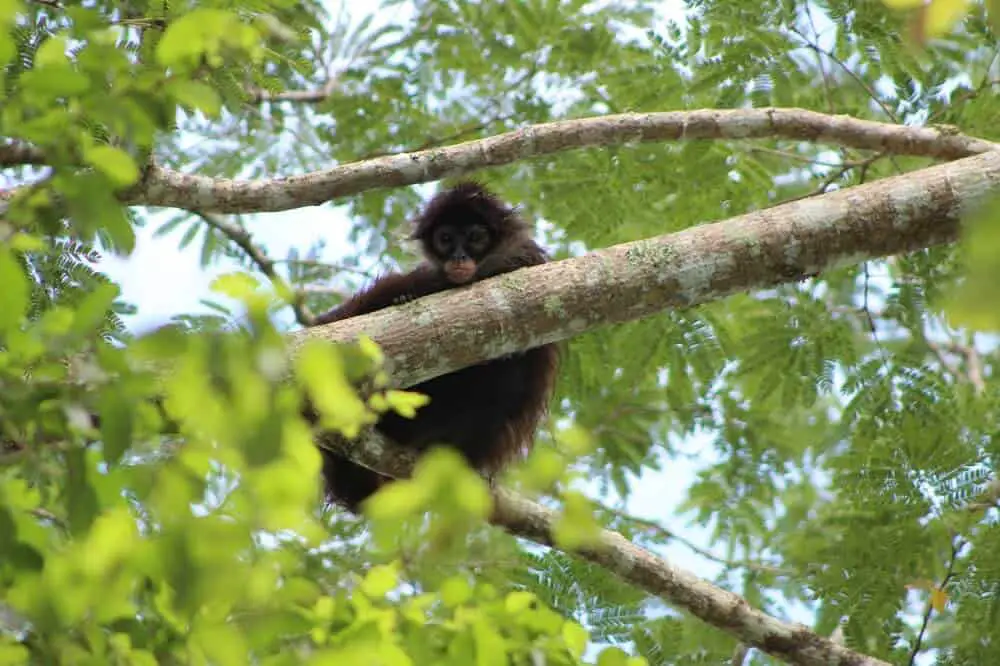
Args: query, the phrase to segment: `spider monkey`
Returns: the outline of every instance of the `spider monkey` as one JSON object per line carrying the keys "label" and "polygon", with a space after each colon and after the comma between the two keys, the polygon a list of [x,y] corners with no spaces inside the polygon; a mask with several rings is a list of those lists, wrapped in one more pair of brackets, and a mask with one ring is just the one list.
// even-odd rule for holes
{"label": "spider monkey", "polygon": [[[547,409],[558,365],[558,347],[552,343],[461,369],[413,386],[408,389],[428,396],[431,400],[410,419],[391,412],[382,414],[374,429],[396,443],[422,452],[436,444],[450,445],[462,453],[470,466],[491,479],[509,463],[530,450],[537,425]],[[510,271],[549,261],[546,251],[532,240],[528,224],[509,206],[477,182],[462,182],[435,195],[417,218],[410,239],[419,241],[425,260],[410,272],[386,274],[349,300],[316,319],[316,326],[368,313]],[[384,483],[391,480],[326,449],[321,449],[326,500],[354,511]]]}

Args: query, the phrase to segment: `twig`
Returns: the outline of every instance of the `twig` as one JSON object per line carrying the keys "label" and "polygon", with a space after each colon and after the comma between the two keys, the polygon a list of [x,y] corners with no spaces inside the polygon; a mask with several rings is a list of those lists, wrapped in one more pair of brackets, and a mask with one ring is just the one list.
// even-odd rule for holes
{"label": "twig", "polygon": [[815,158],[814,156],[797,154],[792,152],[764,147],[753,146],[748,148],[748,152],[752,153],[758,153],[771,155],[802,163],[806,163],[815,166],[834,168],[842,168],[848,164],[852,167],[861,165],[863,161],[843,162],[832,162]]}
{"label": "twig", "polygon": [[867,171],[874,162],[885,157],[884,153],[878,153],[864,160],[856,160],[846,161],[840,164],[835,173],[829,176],[811,192],[793,197],[784,201],[786,203],[805,199],[826,194],[829,188],[838,180],[851,170],[858,167],[861,171],[858,181],[863,182]]}
{"label": "twig", "polygon": [[339,82],[336,78],[331,78],[322,88],[315,90],[285,91],[273,92],[260,88],[250,87],[246,90],[250,103],[275,102],[285,101],[290,102],[315,104],[327,100],[335,91]]}
{"label": "twig", "polygon": [[[978,394],[983,394],[986,389],[983,373],[983,366],[981,356],[974,346],[962,344],[954,340],[942,343],[927,339],[923,341],[945,369],[957,379],[969,382]],[[947,356],[948,351],[964,357],[966,366],[965,371],[955,362]]]}
{"label": "twig", "polygon": [[708,550],[697,545],[680,535],[652,520],[629,515],[623,511],[601,504],[602,509],[627,522],[631,522],[658,533],[666,539],[677,541],[697,554],[709,560],[722,565],[728,569],[743,568],[761,573],[790,577],[796,575],[793,571],[762,563],[747,561],[732,560],[715,554]]}
{"label": "twig", "polygon": [[988,483],[986,488],[982,494],[966,506],[966,510],[970,512],[986,511],[995,508],[1000,508],[1000,479],[993,479]]}
{"label": "twig", "polygon": [[805,35],[795,27],[790,27],[789,31],[801,38],[805,46],[819,54],[828,58],[836,64],[852,79],[857,83],[894,123],[898,123],[898,120],[894,112],[884,103],[873,89],[839,58],[831,52],[826,50],[814,43]]}
{"label": "twig", "polygon": [[276,288],[289,294],[290,304],[295,314],[297,322],[304,327],[310,327],[316,319],[305,304],[303,294],[290,286],[275,270],[275,262],[268,257],[265,252],[253,243],[250,233],[240,225],[225,220],[218,216],[201,212],[195,213],[210,226],[224,234],[245,252],[264,275],[268,277]]}
{"label": "twig", "polygon": [[332,287],[313,285],[301,287],[300,291],[305,294],[318,295],[322,295],[326,296],[331,295],[345,297],[349,295],[339,289]]}
{"label": "twig", "polygon": [[[920,629],[917,635],[913,649],[911,651],[909,662],[909,666],[914,666],[917,657],[922,647],[922,643],[934,608],[934,592],[932,592],[931,597],[927,602]],[[954,569],[957,562],[959,552],[965,543],[962,537],[957,535],[952,539],[951,550],[951,554],[945,575],[938,586],[934,590],[941,593],[954,575]]]}
{"label": "twig", "polygon": [[298,259],[277,259],[273,260],[274,264],[293,264],[297,265],[321,268],[328,268],[334,272],[353,273],[368,278],[373,278],[376,274],[370,269],[366,269],[359,267],[354,267],[339,263],[328,262],[316,259]]}

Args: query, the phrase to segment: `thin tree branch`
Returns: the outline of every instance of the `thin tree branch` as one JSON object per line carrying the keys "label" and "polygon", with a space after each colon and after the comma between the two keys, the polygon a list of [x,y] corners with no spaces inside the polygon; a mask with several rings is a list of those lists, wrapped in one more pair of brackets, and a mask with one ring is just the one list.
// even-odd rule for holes
{"label": "thin tree branch", "polygon": [[951,552],[945,575],[940,583],[931,594],[931,598],[927,602],[923,616],[921,626],[919,630],[908,662],[909,666],[914,666],[916,659],[920,652],[925,634],[934,608],[934,592],[943,592],[945,588],[955,573],[955,566],[957,562],[958,555],[965,543],[963,538],[959,536],[955,536],[952,541],[951,548]]}
{"label": "thin tree branch", "polygon": [[[986,389],[983,366],[981,356],[974,346],[962,344],[956,341],[952,341],[941,343],[925,338],[925,343],[945,370],[958,380],[963,380],[972,385],[976,393],[982,395]],[[958,363],[948,356],[949,353],[956,354],[966,359],[964,370]]]}
{"label": "thin tree branch", "polygon": [[699,546],[688,539],[661,525],[655,521],[630,515],[620,510],[602,504],[600,508],[626,522],[635,524],[658,534],[666,539],[680,543],[701,557],[721,565],[727,569],[744,568],[748,570],[778,576],[790,577],[795,575],[795,571],[760,562],[733,560],[717,555],[705,548]]}
{"label": "thin tree branch", "polygon": [[163,206],[220,213],[238,213],[287,210],[313,205],[369,190],[403,186],[463,175],[492,166],[506,165],[526,158],[588,147],[679,140],[782,138],[829,143],[882,152],[951,160],[999,149],[999,144],[929,128],[904,126],[823,114],[804,109],[757,109],[704,110],[638,114],[623,114],[540,124],[475,141],[341,165],[328,170],[276,179],[244,180],[220,179],[174,171],[157,165],[151,168],[143,181],[120,195],[123,202],[133,205]]}
{"label": "thin tree branch", "polygon": [[371,279],[376,276],[376,271],[359,267],[349,266],[345,264],[315,259],[300,259],[302,258],[290,259],[273,259],[275,264],[283,264],[296,265],[317,268],[325,268],[337,273],[349,273],[359,275]]}
{"label": "thin tree branch", "polygon": [[249,98],[248,102],[257,104],[265,102],[287,102],[315,104],[325,101],[331,97],[339,83],[336,78],[331,78],[322,88],[315,90],[295,90],[275,92],[271,92],[262,88],[250,87],[246,91]]}
{"label": "thin tree branch", "polygon": [[839,58],[831,52],[824,49],[812,42],[809,38],[796,28],[792,27],[790,31],[798,36],[802,39],[803,45],[819,54],[828,58],[837,65],[853,80],[857,83],[891,120],[898,123],[895,113],[882,101],[873,88],[872,88],[856,73],[852,70]]}
{"label": "thin tree branch", "polygon": [[1000,480],[993,478],[987,485],[984,491],[974,500],[969,503],[964,509],[971,513],[975,513],[996,508],[1000,508]]}
{"label": "thin tree branch", "polygon": [[211,227],[223,233],[246,253],[258,268],[271,282],[278,290],[288,295],[292,309],[299,324],[305,327],[311,326],[316,319],[304,302],[304,294],[294,289],[277,272],[275,268],[275,262],[269,258],[265,252],[253,242],[250,233],[242,226],[224,219],[216,215],[198,212],[199,217]]}
{"label": "thin tree branch", "polygon": [[838,167],[834,173],[828,176],[811,192],[788,199],[784,203],[795,201],[822,195],[826,193],[832,185],[850,171],[856,168],[861,170],[860,180],[863,180],[867,171],[873,163],[884,157],[880,152],[864,160],[847,161]]}

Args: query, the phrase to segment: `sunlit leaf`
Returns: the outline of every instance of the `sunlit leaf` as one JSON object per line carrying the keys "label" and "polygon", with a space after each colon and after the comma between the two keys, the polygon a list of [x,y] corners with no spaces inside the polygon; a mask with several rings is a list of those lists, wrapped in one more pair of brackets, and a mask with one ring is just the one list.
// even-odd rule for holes
{"label": "sunlit leaf", "polygon": [[128,396],[117,387],[109,386],[102,390],[100,404],[100,427],[105,462],[118,463],[131,444],[131,436],[133,427],[134,407]]}
{"label": "sunlit leaf", "polygon": [[205,84],[197,81],[178,80],[168,83],[167,90],[179,103],[192,109],[198,110],[212,118],[217,117],[221,110],[221,100],[217,91]]}
{"label": "sunlit leaf", "polygon": [[113,146],[105,145],[90,146],[84,150],[84,156],[87,162],[105,174],[119,187],[131,185],[138,179],[139,171],[137,166],[129,154]]}
{"label": "sunlit leaf", "polygon": [[406,418],[414,418],[419,408],[425,406],[430,402],[430,398],[426,395],[410,391],[404,391],[391,389],[384,392],[382,395],[388,407],[400,415]]}
{"label": "sunlit leaf", "polygon": [[370,569],[365,575],[362,581],[361,588],[364,593],[372,598],[381,598],[388,594],[398,583],[399,572],[397,567],[393,565],[378,565]]}
{"label": "sunlit leaf", "polygon": [[19,263],[9,249],[5,247],[0,247],[0,283],[3,287],[0,291],[0,333],[18,327],[26,312],[28,306],[30,289],[28,281]]}

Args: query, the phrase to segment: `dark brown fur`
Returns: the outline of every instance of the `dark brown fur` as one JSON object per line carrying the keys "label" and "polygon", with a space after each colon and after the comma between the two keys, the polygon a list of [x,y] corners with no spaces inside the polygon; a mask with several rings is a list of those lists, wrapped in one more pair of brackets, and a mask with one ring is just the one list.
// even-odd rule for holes
{"label": "dark brown fur", "polygon": [[[375,428],[396,443],[422,451],[435,444],[447,444],[461,451],[471,466],[491,477],[531,449],[537,424],[546,412],[558,365],[557,346],[547,345],[452,372],[407,389],[429,395],[430,402],[418,410],[414,420],[391,413],[383,414]],[[477,183],[465,182],[436,195],[417,219],[412,238],[421,242],[426,261],[410,272],[385,275],[341,305],[316,319],[319,325],[365,314],[458,286],[447,279],[443,267],[445,257],[436,256],[430,239],[434,229],[443,224],[460,226],[481,223],[490,230],[493,245],[477,262],[474,281],[548,261],[547,253],[532,240],[529,226],[508,206]],[[388,479],[327,450],[322,450],[327,498],[357,513],[358,507]]]}

